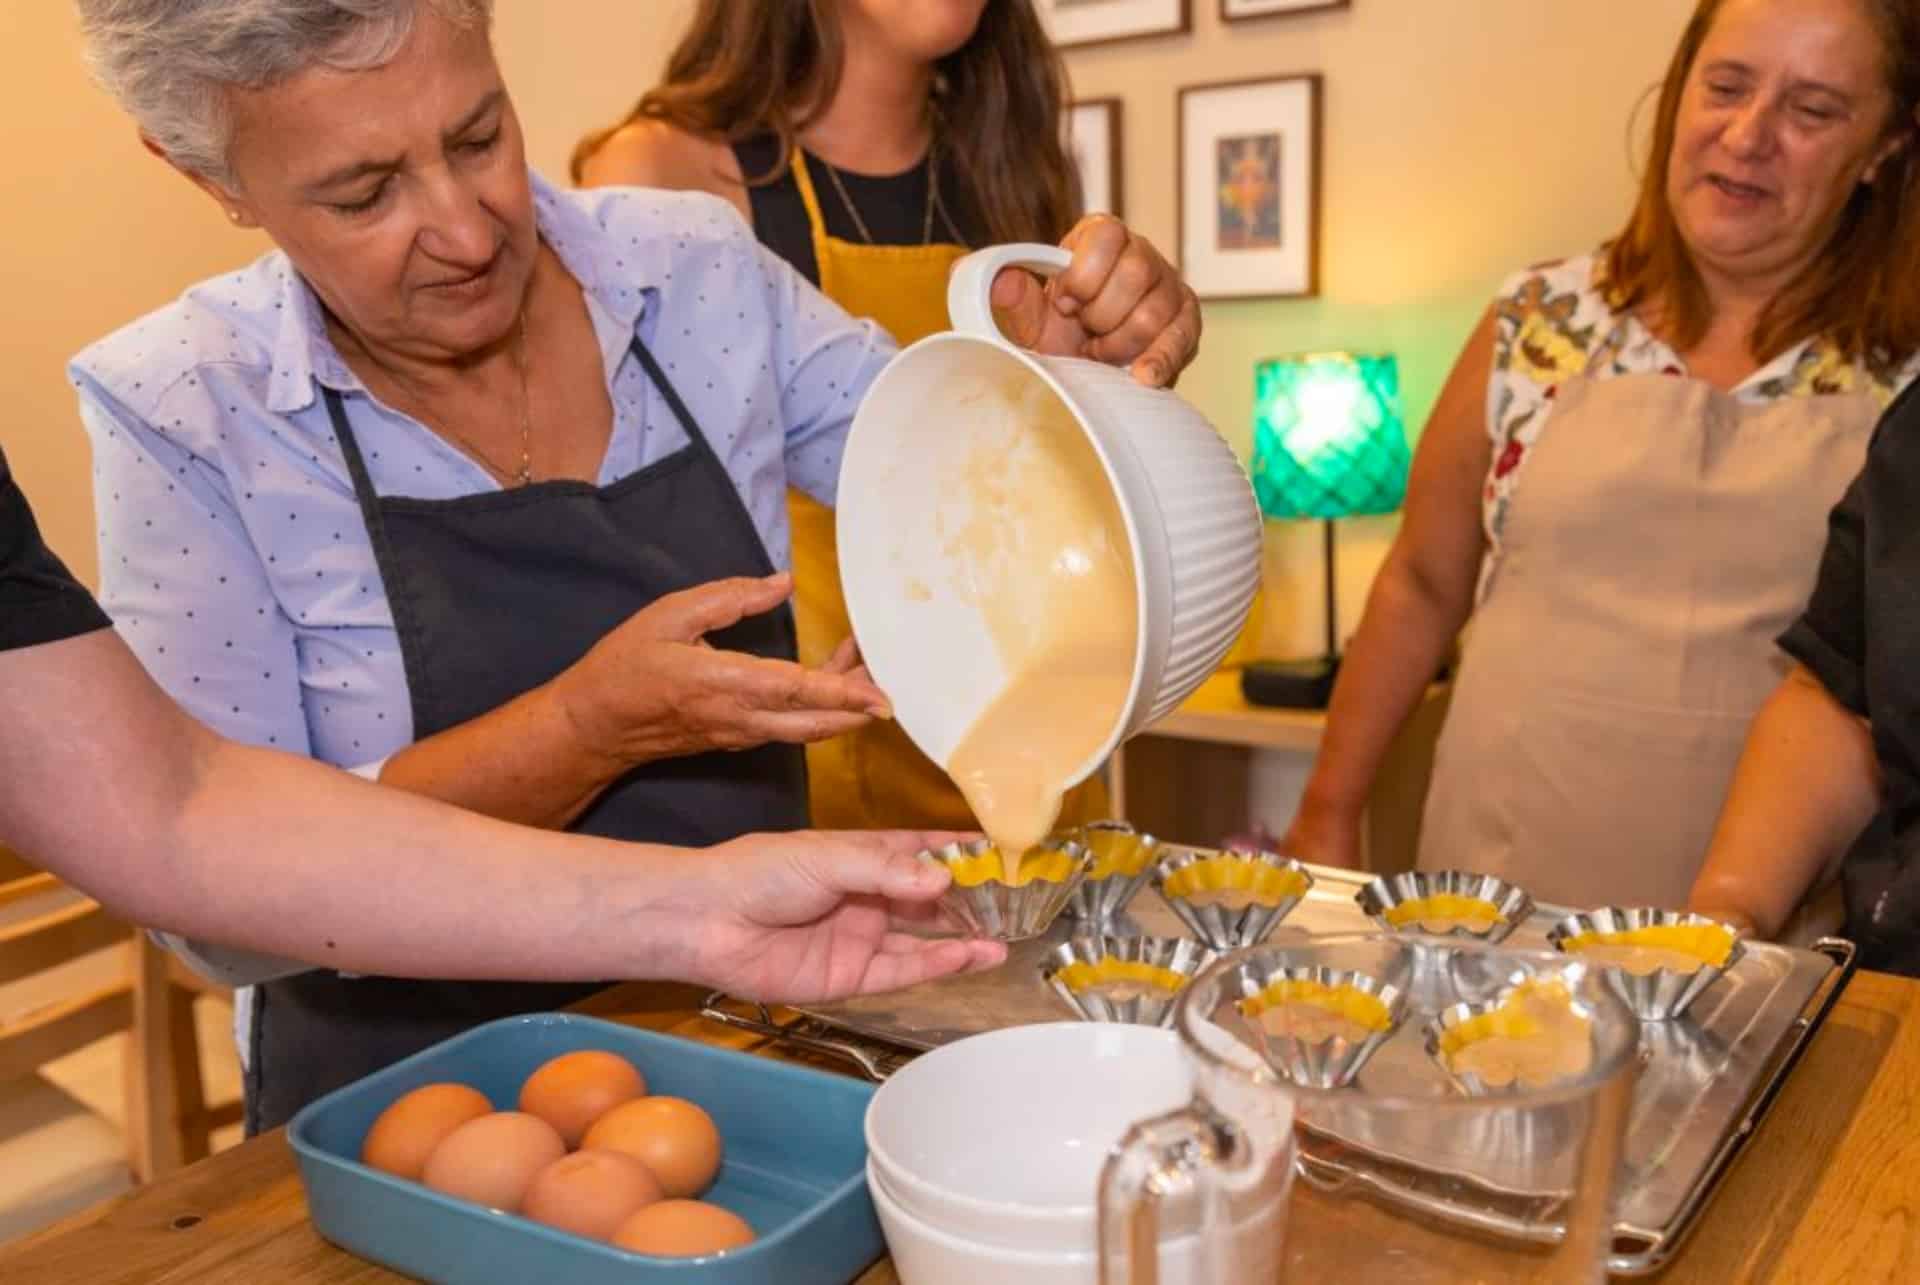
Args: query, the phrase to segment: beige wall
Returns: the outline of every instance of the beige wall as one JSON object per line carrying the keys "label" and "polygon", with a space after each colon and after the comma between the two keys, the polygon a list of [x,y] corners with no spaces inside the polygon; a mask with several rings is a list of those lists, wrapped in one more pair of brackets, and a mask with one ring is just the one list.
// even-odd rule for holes
{"label": "beige wall", "polygon": [[[1208,305],[1203,352],[1180,386],[1230,439],[1245,445],[1251,436],[1252,366],[1262,356],[1314,348],[1357,347],[1398,353],[1410,425],[1417,431],[1463,339],[1503,275],[1526,263],[1588,249],[1623,220],[1637,174],[1628,135],[1635,105],[1662,72],[1691,0],[1357,0],[1346,10],[1223,25],[1216,0],[1192,0],[1195,30],[1186,36],[1089,48],[1069,54],[1078,97],[1121,96],[1125,101],[1125,208],[1131,222],[1162,245],[1174,244],[1177,86],[1307,71],[1324,75],[1321,297],[1316,299],[1224,302]],[[1322,623],[1319,535],[1313,524],[1285,524],[1270,536],[1268,645],[1279,654],[1316,652]],[[1395,522],[1379,518],[1341,524],[1341,626],[1350,633]]]}
{"label": "beige wall", "polygon": [[[67,359],[85,344],[173,297],[192,282],[243,263],[268,247],[263,237],[231,229],[210,202],[141,148],[129,123],[85,73],[72,0],[0,0],[0,194],[6,212],[0,257],[0,445],[31,496],[52,544],[89,583],[97,564],[91,512],[89,452],[63,372]],[[619,113],[663,64],[669,40],[691,10],[691,0],[498,0],[500,50],[526,122],[536,164],[558,176],[580,130]]]}
{"label": "beige wall", "polygon": [[226,227],[213,205],[140,149],[134,133],[110,102],[92,87],[82,66],[73,7],[67,0],[19,0],[0,4],[0,156],[0,198],[6,210],[0,256],[0,443],[32,499],[53,546],[90,582],[95,564],[88,451],[64,377],[64,361],[83,344],[164,301],[193,280],[257,254],[264,242]]}
{"label": "beige wall", "polygon": [[[1590,247],[1622,217],[1634,181],[1627,130],[1634,103],[1657,77],[1690,4],[1685,0],[1358,0],[1346,11],[1222,26],[1216,0],[1195,0],[1192,33],[1078,51],[1069,56],[1079,95],[1125,98],[1125,203],[1132,222],[1166,248],[1173,244],[1175,92],[1178,85],[1314,69],[1326,77],[1322,297],[1305,301],[1252,301],[1209,305],[1205,349],[1181,387],[1237,443],[1248,440],[1253,360],[1276,352],[1349,344],[1398,352],[1413,423],[1424,415],[1456,348],[1500,276],[1520,263]],[[0,439],[37,501],[56,546],[87,576],[94,567],[86,449],[61,372],[70,352],[203,276],[258,253],[259,240],[224,227],[209,204],[139,150],[126,123],[84,77],[68,0],[0,2],[0,133],[9,237],[0,246],[0,339],[7,399]],[[499,0],[499,44],[538,166],[557,176],[579,131],[618,113],[660,66],[691,0]],[[1311,650],[1320,628],[1317,545],[1310,526],[1277,532],[1271,579],[1277,604],[1268,639],[1275,650]],[[1392,523],[1377,519],[1343,529],[1343,622],[1350,629]]]}

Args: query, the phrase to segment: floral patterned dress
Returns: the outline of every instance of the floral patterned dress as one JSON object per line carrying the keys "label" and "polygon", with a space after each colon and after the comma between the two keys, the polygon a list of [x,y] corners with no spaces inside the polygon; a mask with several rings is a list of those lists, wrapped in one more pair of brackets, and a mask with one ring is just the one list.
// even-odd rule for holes
{"label": "floral patterned dress", "polygon": [[[1493,442],[1493,460],[1483,491],[1483,523],[1489,547],[1476,600],[1484,600],[1500,557],[1505,520],[1531,451],[1550,421],[1560,384],[1576,374],[1602,378],[1632,374],[1663,374],[1684,377],[1684,361],[1633,314],[1612,309],[1604,291],[1605,256],[1597,252],[1526,269],[1505,281],[1495,301],[1496,337],[1488,400],[1488,429]],[[1762,405],[1790,397],[1865,391],[1883,408],[1920,372],[1920,355],[1891,377],[1876,377],[1821,337],[1794,345],[1748,377],[1731,394],[1745,404]]]}
{"label": "floral patterned dress", "polygon": [[1429,789],[1416,865],[1497,875],[1530,890],[1539,901],[1568,905],[1681,905],[1704,853],[1753,716],[1789,665],[1775,641],[1804,607],[1826,536],[1828,511],[1858,471],[1873,427],[1901,379],[1877,380],[1819,340],[1796,346],[1729,392],[1689,374],[1680,358],[1634,317],[1610,308],[1590,256],[1522,273],[1500,294],[1488,413],[1494,450],[1483,497],[1488,554]]}

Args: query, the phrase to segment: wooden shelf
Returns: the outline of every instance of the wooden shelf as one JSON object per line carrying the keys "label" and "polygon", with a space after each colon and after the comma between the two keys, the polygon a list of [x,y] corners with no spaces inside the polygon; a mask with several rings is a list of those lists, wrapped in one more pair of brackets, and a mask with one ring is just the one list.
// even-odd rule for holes
{"label": "wooden shelf", "polygon": [[1242,695],[1238,669],[1220,671],[1203,683],[1186,702],[1141,735],[1168,737],[1215,744],[1309,752],[1316,751],[1326,726],[1325,711],[1276,709],[1249,704]]}
{"label": "wooden shelf", "polygon": [[[1109,764],[1115,814],[1168,841],[1206,845],[1247,829],[1255,810],[1251,787],[1252,755],[1263,750],[1310,757],[1318,752],[1327,724],[1325,711],[1282,709],[1252,705],[1241,695],[1239,670],[1230,668],[1212,676],[1172,713],[1122,746]],[[1367,808],[1365,839],[1367,867],[1379,873],[1408,868],[1413,858],[1434,745],[1445,713],[1449,688],[1433,684],[1388,752]]]}

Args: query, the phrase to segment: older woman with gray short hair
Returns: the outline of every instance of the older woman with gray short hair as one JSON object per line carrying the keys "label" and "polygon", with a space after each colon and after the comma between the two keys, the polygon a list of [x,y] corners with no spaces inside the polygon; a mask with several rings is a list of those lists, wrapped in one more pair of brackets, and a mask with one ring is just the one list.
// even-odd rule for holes
{"label": "older woman with gray short hair", "polygon": [[[213,199],[235,226],[263,228],[278,249],[239,271],[208,281],[80,354],[70,369],[97,460],[103,599],[128,641],[168,691],[217,730],[505,818],[635,840],[699,844],[805,825],[803,744],[889,713],[849,645],[820,670],[796,665],[788,596],[785,491],[790,483],[832,503],[842,441],[861,393],[892,353],[882,333],[845,315],[766,250],[724,201],[634,188],[563,193],[528,172],[519,122],[490,45],[490,0],[79,0],[87,46],[98,76],[134,118],[147,145]],[[318,972],[275,978],[256,988],[245,1021],[250,1125],[276,1125],[311,1098],[478,1021],[565,1002],[579,993],[507,983],[429,983]],[[1099,351],[1122,364],[1152,350],[1169,373],[1190,360],[1194,337],[1173,325],[1185,288],[1153,247],[1101,217],[1069,234],[1074,264],[1046,286],[1010,271],[994,287],[1012,332],[1049,352]]]}

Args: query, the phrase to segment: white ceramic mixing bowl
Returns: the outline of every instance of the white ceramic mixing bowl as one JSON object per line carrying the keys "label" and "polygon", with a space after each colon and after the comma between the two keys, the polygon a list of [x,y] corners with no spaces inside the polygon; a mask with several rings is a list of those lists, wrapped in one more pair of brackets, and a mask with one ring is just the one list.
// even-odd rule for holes
{"label": "white ceramic mixing bowl", "polygon": [[1087,360],[1034,355],[1009,343],[997,332],[989,300],[994,275],[1010,265],[1056,272],[1069,264],[1069,254],[1055,247],[1017,243],[976,252],[957,264],[948,288],[953,331],[927,337],[904,351],[872,383],[855,416],[845,448],[837,500],[839,564],[851,621],[870,672],[892,701],[898,723],[929,758],[942,765],[1009,679],[981,611],[951,585],[951,556],[931,516],[962,487],[983,419],[963,405],[969,397],[1042,395],[1063,402],[1100,460],[1125,521],[1136,581],[1138,645],[1129,697],[1104,742],[1067,785],[1085,778],[1126,738],[1172,710],[1218,667],[1245,622],[1259,579],[1260,521],[1249,479],[1229,446],[1197,411],[1173,392],[1141,387],[1125,370]]}
{"label": "white ceramic mixing bowl", "polygon": [[1134,1122],[1185,1106],[1192,1096],[1192,1070],[1171,1031],[1133,1025],[1071,1022],[1017,1027],[956,1041],[917,1059],[884,1082],[869,1105],[865,1129],[871,1163],[905,1211],[943,1231],[975,1241],[1023,1251],[1070,1251],[1091,1254],[1095,1247],[1098,1177],[1109,1152]]}

